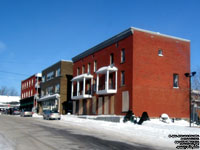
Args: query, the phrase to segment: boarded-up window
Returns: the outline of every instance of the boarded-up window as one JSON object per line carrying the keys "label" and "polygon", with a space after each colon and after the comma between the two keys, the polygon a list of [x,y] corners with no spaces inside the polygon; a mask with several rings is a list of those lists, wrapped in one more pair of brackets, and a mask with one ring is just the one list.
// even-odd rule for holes
{"label": "boarded-up window", "polygon": [[122,91],[122,112],[127,112],[129,109],[129,92],[128,91],[124,91],[123,93]]}
{"label": "boarded-up window", "polygon": [[76,112],[76,101],[73,101],[73,114],[77,113]]}
{"label": "boarded-up window", "polygon": [[98,114],[101,115],[102,113],[102,107],[103,99],[104,98],[100,97],[98,99]]}
{"label": "boarded-up window", "polygon": [[104,98],[104,113],[105,115],[109,113],[109,98],[110,97],[106,96]]}
{"label": "boarded-up window", "polygon": [[96,96],[95,96],[93,97],[92,98],[92,114],[96,114]]}

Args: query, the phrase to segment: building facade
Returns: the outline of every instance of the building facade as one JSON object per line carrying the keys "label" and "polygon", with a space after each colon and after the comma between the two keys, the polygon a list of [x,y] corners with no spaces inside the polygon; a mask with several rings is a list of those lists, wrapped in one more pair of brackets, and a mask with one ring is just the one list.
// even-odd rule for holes
{"label": "building facade", "polygon": [[21,82],[21,94],[20,107],[21,109],[30,110],[32,111],[33,108],[37,109],[37,99],[39,98],[40,92],[40,85],[41,77],[41,73],[36,73],[38,74],[33,75],[30,77],[26,79]]}
{"label": "building facade", "polygon": [[141,116],[142,112],[147,112],[150,117],[158,117],[163,113],[167,113],[170,117],[183,118],[189,118],[189,96],[188,92],[189,86],[189,81],[183,74],[190,71],[190,41],[184,39],[144,30],[136,28],[130,28],[115,36],[72,58],[74,64],[73,69],[72,89],[73,109],[73,113],[80,114],[94,114],[98,115],[103,114],[107,115],[108,114],[125,115],[128,110],[132,110],[136,116]]}
{"label": "building facade", "polygon": [[192,120],[199,123],[200,125],[200,90],[192,90],[191,95],[192,104],[191,107],[192,107],[191,112],[192,112],[191,116]]}
{"label": "building facade", "polygon": [[45,109],[56,110],[60,113],[63,114],[67,113],[68,112],[72,112],[72,103],[70,102],[71,98],[70,96],[71,90],[71,82],[73,71],[73,66],[72,62],[66,61],[61,60],[55,64],[43,70],[42,73],[41,93],[41,96],[39,100],[38,99],[39,105],[39,113],[41,114]]}

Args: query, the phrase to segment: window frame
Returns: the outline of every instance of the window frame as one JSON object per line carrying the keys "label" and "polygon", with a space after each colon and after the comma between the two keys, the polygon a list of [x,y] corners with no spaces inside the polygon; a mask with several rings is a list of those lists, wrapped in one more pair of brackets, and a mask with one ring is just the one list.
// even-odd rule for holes
{"label": "window frame", "polygon": [[125,51],[124,47],[121,51],[121,63],[124,63],[125,61]]}
{"label": "window frame", "polygon": [[[173,75],[173,88],[179,88],[179,74],[175,73]],[[177,81],[176,82],[176,80],[177,80]]]}
{"label": "window frame", "polygon": [[121,86],[125,86],[125,71],[121,71],[121,83],[120,81]]}

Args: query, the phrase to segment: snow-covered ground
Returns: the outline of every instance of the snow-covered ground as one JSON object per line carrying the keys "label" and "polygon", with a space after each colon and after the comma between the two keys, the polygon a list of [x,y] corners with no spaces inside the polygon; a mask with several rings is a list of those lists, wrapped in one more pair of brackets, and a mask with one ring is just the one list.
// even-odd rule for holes
{"label": "snow-covered ground", "polygon": [[[183,120],[175,121],[173,124],[172,122],[166,123],[163,122],[158,119],[152,119],[149,121],[144,121],[142,125],[138,125],[130,122],[124,123],[121,121],[120,123],[116,123],[96,120],[78,118],[77,116],[71,115],[63,115],[61,118],[62,123],[65,123],[70,124],[74,126],[79,126],[86,129],[91,130],[89,129],[105,132],[107,133],[118,139],[119,136],[122,139],[127,140],[127,142],[131,142],[133,141],[139,143],[145,143],[145,144],[154,146],[163,147],[176,148],[177,145],[173,143],[176,140],[180,140],[180,138],[169,138],[170,135],[189,135],[200,134],[200,128],[196,126],[197,127],[189,127],[189,123],[187,121]],[[114,138],[112,139],[115,140]]]}
{"label": "snow-covered ground", "polygon": [[[176,149],[177,144],[173,144],[175,140],[180,140],[180,138],[170,138],[169,135],[195,135],[195,134],[199,135],[200,133],[200,127],[195,126],[191,127],[189,127],[189,123],[187,121],[183,120],[175,121],[173,124],[172,122],[166,123],[163,122],[158,119],[152,119],[149,121],[145,121],[142,125],[138,125],[130,122],[125,123],[124,124],[122,120],[120,123],[118,123],[96,120],[90,119],[94,117],[85,116],[89,119],[86,119],[78,118],[78,116],[72,115],[62,115],[60,121],[54,121],[50,123],[54,123],[57,125],[70,126],[75,128],[84,130],[86,131],[93,136],[98,135],[98,137],[106,138],[110,137],[112,137],[106,140],[110,140],[119,141],[130,143],[134,143],[150,145],[151,146],[156,147],[159,149],[163,149],[162,146],[165,149]],[[0,150],[12,150],[12,145],[11,141],[0,135]],[[35,114],[32,116],[39,121],[42,119],[42,116]],[[87,132],[83,132],[84,135]],[[104,135],[110,135],[108,136],[103,137],[105,136]]]}

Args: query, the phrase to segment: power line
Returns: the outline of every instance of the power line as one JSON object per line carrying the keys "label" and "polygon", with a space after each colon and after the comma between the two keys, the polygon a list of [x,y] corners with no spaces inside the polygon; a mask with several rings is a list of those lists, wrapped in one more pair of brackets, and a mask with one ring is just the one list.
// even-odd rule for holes
{"label": "power line", "polygon": [[5,73],[18,75],[24,76],[28,76],[29,75],[25,74],[13,72],[4,71],[0,70],[0,72]]}

